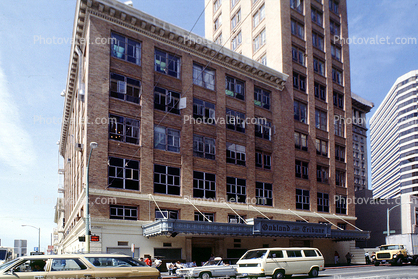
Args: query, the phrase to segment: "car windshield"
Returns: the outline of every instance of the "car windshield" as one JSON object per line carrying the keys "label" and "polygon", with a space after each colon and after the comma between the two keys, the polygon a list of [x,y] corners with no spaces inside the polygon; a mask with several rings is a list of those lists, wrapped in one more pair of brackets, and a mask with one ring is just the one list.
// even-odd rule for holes
{"label": "car windshield", "polygon": [[256,250],[252,251],[247,251],[242,258],[243,259],[256,259],[261,258],[266,254],[267,250]]}
{"label": "car windshield", "polygon": [[381,246],[380,250],[382,251],[387,250],[396,250],[400,249],[399,245],[390,245],[386,246]]}
{"label": "car windshield", "polygon": [[2,264],[1,266],[0,264],[0,270],[5,269],[12,265],[20,259],[18,258],[16,259],[15,259],[6,263]]}
{"label": "car windshield", "polygon": [[87,260],[95,266],[100,267],[123,267],[142,266],[148,266],[144,263],[136,260],[130,257],[86,257]]}
{"label": "car windshield", "polygon": [[6,256],[6,250],[0,250],[0,260],[5,260]]}
{"label": "car windshield", "polygon": [[203,266],[216,265],[222,265],[223,263],[223,261],[221,260],[214,260],[212,261],[208,261],[203,264]]}

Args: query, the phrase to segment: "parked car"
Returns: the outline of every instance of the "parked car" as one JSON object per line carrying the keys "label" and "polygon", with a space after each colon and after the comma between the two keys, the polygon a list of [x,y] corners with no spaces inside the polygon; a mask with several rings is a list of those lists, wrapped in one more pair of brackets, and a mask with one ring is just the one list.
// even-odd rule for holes
{"label": "parked car", "polygon": [[182,268],[176,270],[176,274],[186,278],[199,277],[203,279],[208,279],[214,277],[236,277],[236,265],[228,265],[223,262],[221,257],[216,257],[213,262],[208,262],[202,266],[189,268]]}
{"label": "parked car", "polygon": [[324,259],[320,251],[315,248],[299,248],[291,247],[289,248],[271,248],[255,249],[247,251],[240,259],[237,263],[237,276],[242,277],[272,277],[272,279],[280,279],[293,274],[309,274],[310,277],[317,277],[320,270],[324,270]]}
{"label": "parked car", "polygon": [[146,266],[145,264],[125,255],[105,254],[66,254],[62,255],[48,255],[26,256],[18,258],[0,266],[0,279],[13,279],[17,278],[22,279],[45,278],[77,278],[81,279],[86,278],[112,278],[151,279],[160,279],[160,273],[157,269]]}

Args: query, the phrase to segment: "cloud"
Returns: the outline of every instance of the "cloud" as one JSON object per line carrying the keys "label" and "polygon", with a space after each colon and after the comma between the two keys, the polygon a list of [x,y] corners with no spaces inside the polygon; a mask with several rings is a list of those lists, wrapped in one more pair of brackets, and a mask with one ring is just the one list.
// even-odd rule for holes
{"label": "cloud", "polygon": [[21,122],[18,108],[13,100],[8,88],[8,83],[0,62],[0,138],[0,163],[2,162],[11,167],[20,168],[25,166],[27,167],[35,162],[35,153],[33,147],[33,143],[29,134],[25,129]]}

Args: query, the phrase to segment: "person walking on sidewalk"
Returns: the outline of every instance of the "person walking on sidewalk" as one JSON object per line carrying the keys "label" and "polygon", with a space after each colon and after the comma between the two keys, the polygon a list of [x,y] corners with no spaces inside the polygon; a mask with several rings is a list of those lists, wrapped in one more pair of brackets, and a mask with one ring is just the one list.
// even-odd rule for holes
{"label": "person walking on sidewalk", "polygon": [[367,265],[371,264],[370,256],[368,252],[366,250],[365,255],[365,260]]}
{"label": "person walking on sidewalk", "polygon": [[334,263],[336,266],[339,262],[339,253],[336,251],[335,250],[334,257]]}
{"label": "person walking on sidewalk", "polygon": [[347,264],[350,265],[351,264],[351,260],[353,256],[349,251],[345,256],[347,261]]}

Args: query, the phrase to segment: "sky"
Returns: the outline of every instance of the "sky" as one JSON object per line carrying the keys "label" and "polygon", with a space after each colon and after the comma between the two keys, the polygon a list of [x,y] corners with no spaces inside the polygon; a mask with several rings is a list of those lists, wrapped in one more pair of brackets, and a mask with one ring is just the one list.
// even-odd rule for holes
{"label": "sky", "polygon": [[[51,244],[51,234],[54,227],[54,208],[58,194],[57,190],[62,181],[57,171],[63,160],[59,158],[57,142],[59,141],[64,98],[59,95],[65,89],[70,53],[70,46],[68,42],[72,35],[75,7],[75,0],[19,0],[11,1],[1,0],[0,5],[0,181],[1,208],[0,213],[0,237],[2,246],[13,246],[13,239],[27,239],[29,252],[38,244],[38,231],[30,227],[22,227],[22,225],[31,225],[41,229],[41,251],[46,251],[46,245]],[[352,91],[378,106],[398,77],[412,70],[418,69],[418,0],[348,0],[348,12],[349,38],[353,41],[350,45],[351,79]],[[204,37],[204,14],[197,20],[204,9],[204,0],[133,0],[134,7],[168,22],[189,30],[195,25],[193,32]],[[389,42],[384,44],[372,44],[372,39],[377,37]],[[396,37],[404,41],[411,37],[410,44],[395,44]],[[54,38],[62,44],[53,43]],[[373,109],[368,118],[372,117]]]}

